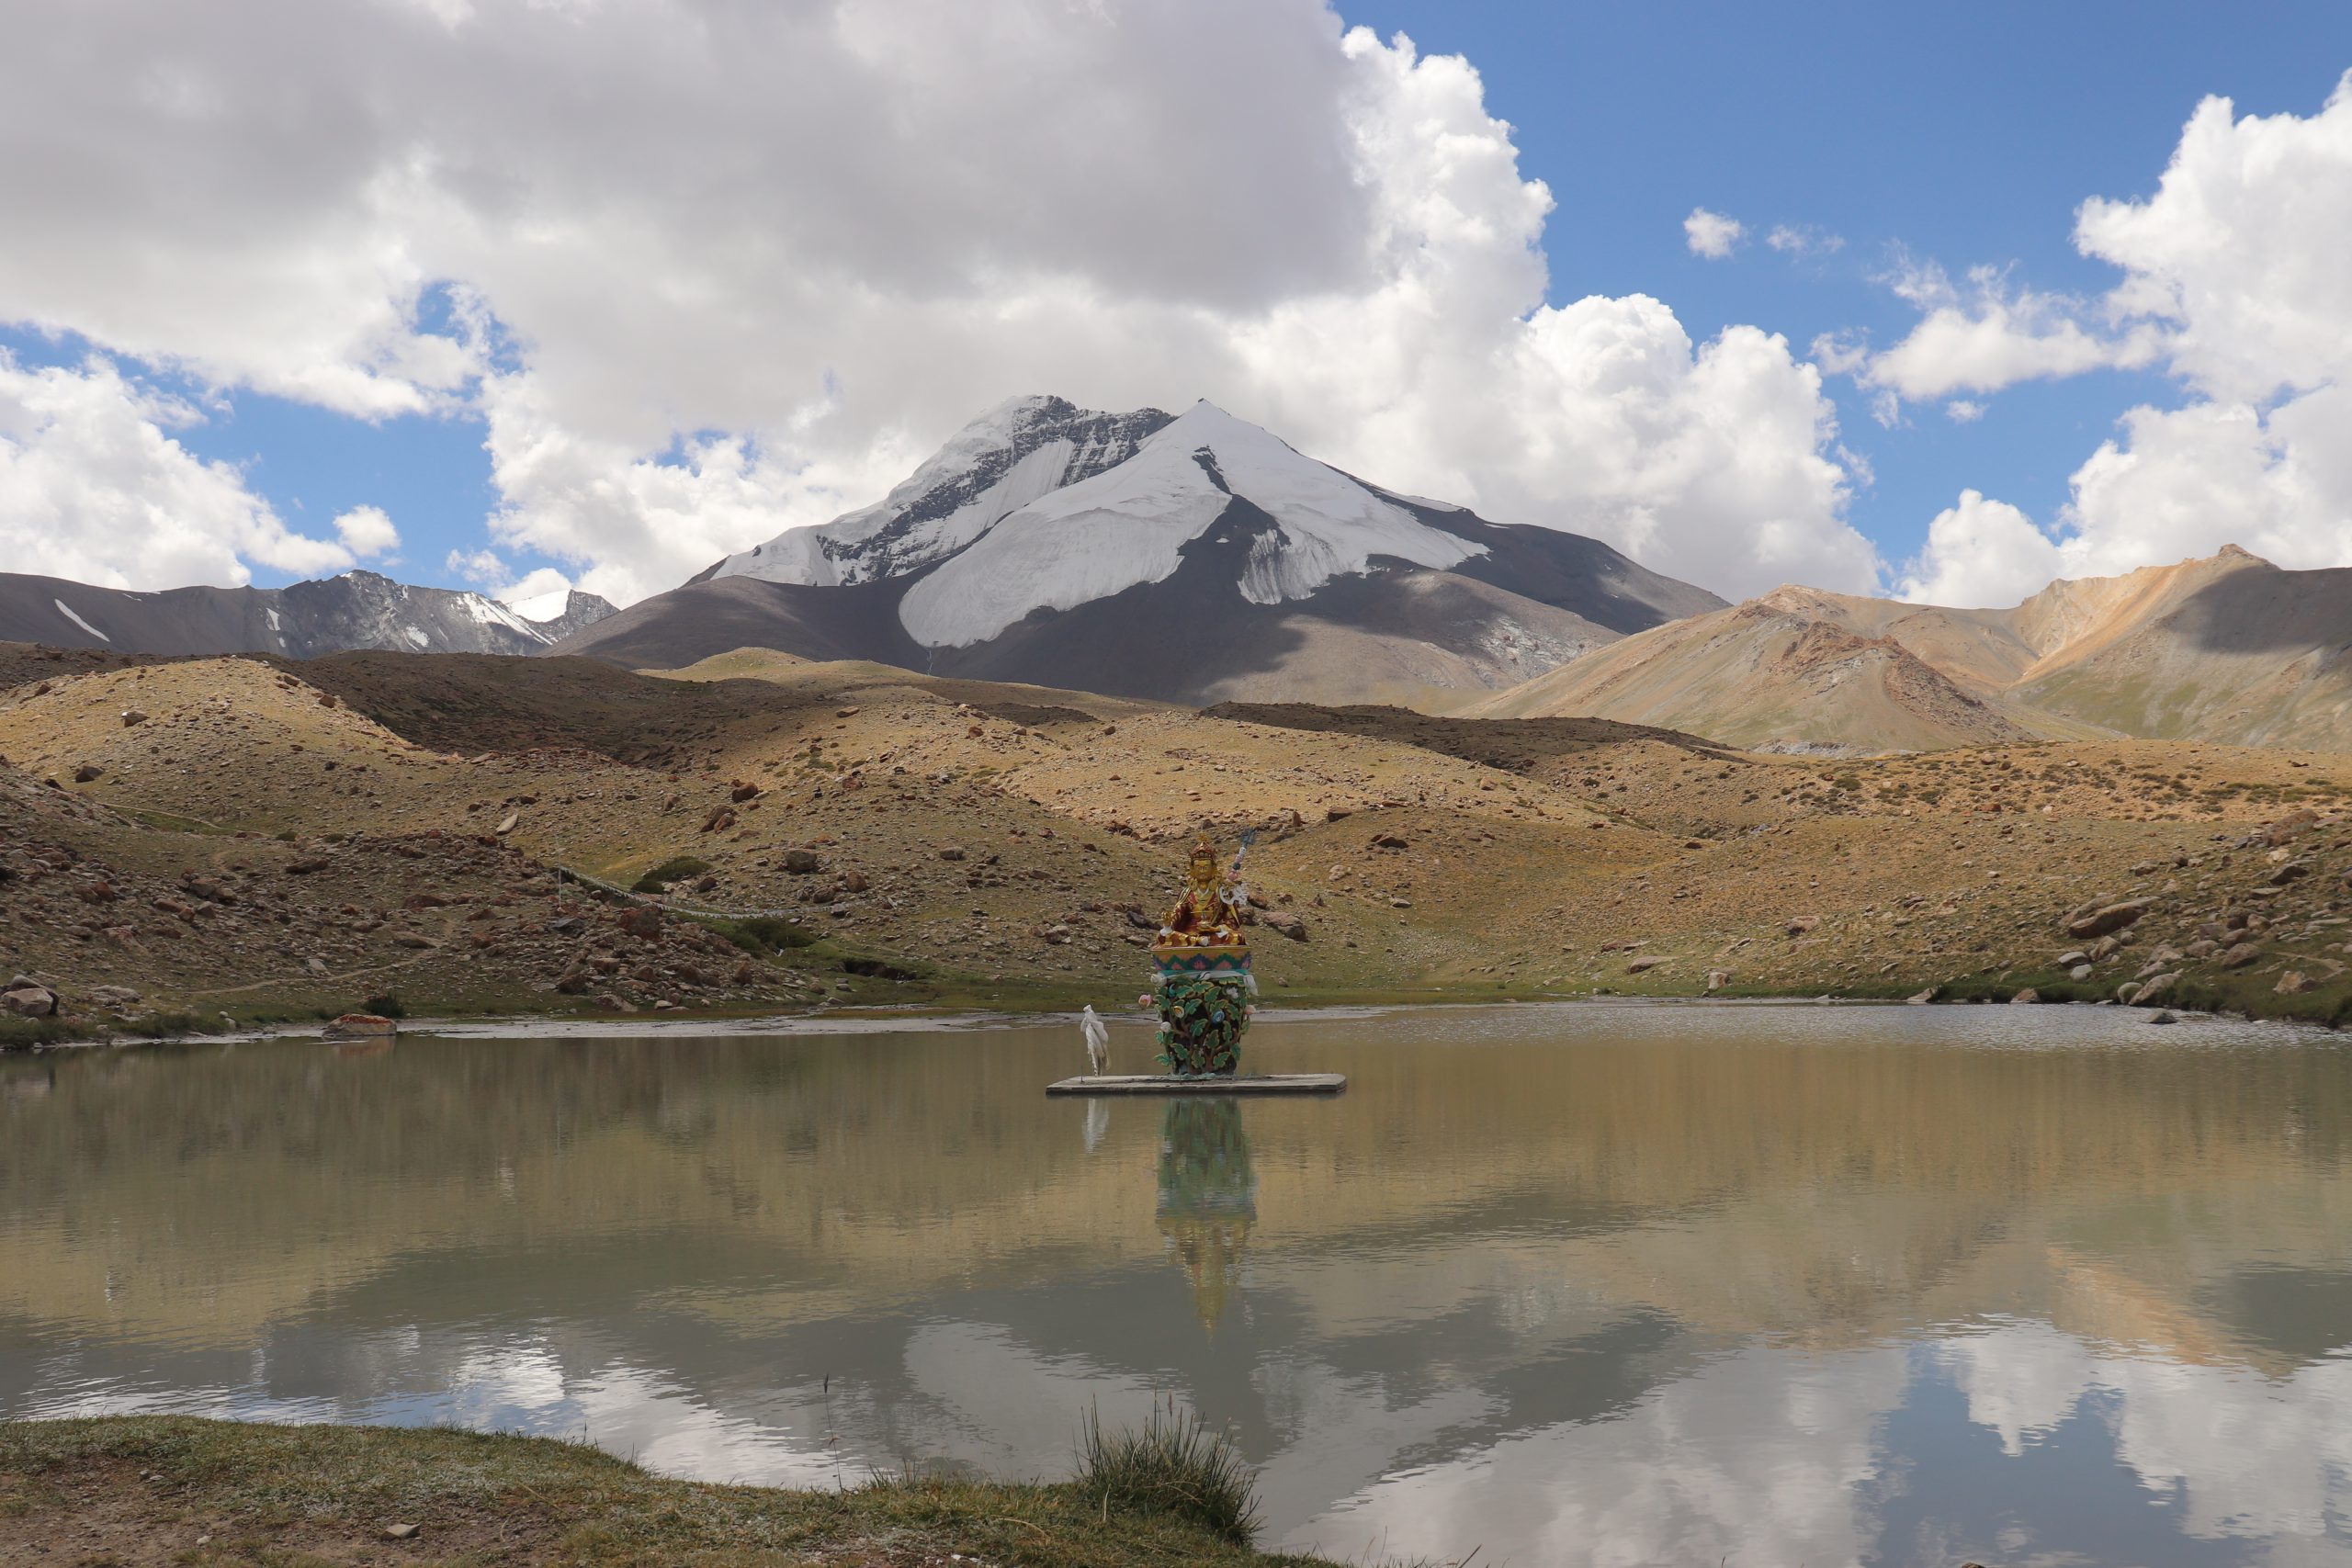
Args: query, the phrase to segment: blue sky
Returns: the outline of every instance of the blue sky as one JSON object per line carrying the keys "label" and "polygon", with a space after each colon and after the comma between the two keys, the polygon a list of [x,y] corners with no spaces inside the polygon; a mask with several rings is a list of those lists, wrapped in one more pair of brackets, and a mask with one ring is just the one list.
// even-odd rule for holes
{"label": "blue sky", "polygon": [[[232,475],[294,534],[331,540],[333,518],[363,505],[388,512],[402,542],[373,564],[420,582],[484,585],[487,545],[507,583],[546,566],[626,595],[662,588],[719,551],[874,498],[966,414],[1021,390],[1176,405],[1212,394],[1318,455],[1408,484],[1449,474],[1497,515],[1568,519],[1690,574],[1741,522],[1690,473],[1599,494],[1578,476],[1634,457],[1566,442],[1555,471],[1521,472],[1508,442],[1548,443],[1547,413],[1483,448],[1472,431],[1372,438],[1327,378],[1234,368],[1268,307],[1310,310],[1354,212],[1318,151],[1376,82],[1398,124],[1476,141],[1478,111],[1510,122],[1519,179],[1544,181],[1557,206],[1540,231],[1551,306],[1650,295],[1699,343],[1740,326],[1779,334],[1801,365],[1826,333],[1888,351],[1923,318],[1889,283],[1907,267],[2005,268],[2003,285],[2119,344],[2103,302],[2127,274],[2075,248],[2075,210],[2091,197],[2148,202],[2199,100],[2224,95],[2242,115],[2317,117],[2352,60],[2352,6],[2128,4],[1567,6],[1476,0],[1354,0],[1340,19],[1471,63],[1484,93],[1357,51],[1340,81],[1308,0],[1115,0],[1101,54],[1049,0],[1008,0],[986,19],[929,0],[883,0],[867,10],[904,30],[842,41],[847,70],[780,23],[751,40],[690,38],[713,54],[672,83],[634,28],[668,12],[605,7],[610,58],[571,68],[529,32],[546,15],[508,2],[311,10],[323,39],[290,65],[266,58],[288,23],[266,0],[225,0],[208,29],[121,28],[108,39],[279,118],[141,118],[153,104],[129,100],[118,137],[90,138],[87,189],[0,174],[0,197],[56,243],[0,272],[0,344],[21,371],[109,353],[139,389],[178,397],[202,416],[165,423],[168,438]],[[1998,386],[1962,423],[1932,396],[1887,408],[1849,373],[1824,377],[1840,432],[1832,487],[1788,452],[1757,464],[1758,507],[1807,513],[1816,548],[1754,561],[1710,585],[1744,592],[1785,576],[1861,570],[1831,536],[1850,524],[1895,581],[1965,489],[2015,510],[1951,525],[1944,557],[2011,548],[2016,564],[1984,581],[1939,568],[1928,585],[1996,596],[2065,565],[2103,570],[2219,541],[2185,525],[2134,546],[2069,514],[2070,479],[2133,408],[2171,412],[2224,396],[2167,355]],[[1062,265],[1102,296],[1101,343],[1034,351],[1035,328],[955,336],[948,367],[890,335],[949,302],[981,321],[1073,292]],[[1510,269],[1512,182],[1426,166],[1401,130],[1390,196],[1433,177],[1491,247],[1464,263],[1442,223],[1415,243],[1461,276]],[[51,541],[180,503],[123,485],[84,508],[56,490],[35,496]],[[462,356],[446,276],[456,276],[514,336],[447,374],[413,369],[415,346]],[[1089,146],[1080,82],[1168,111],[1128,155]],[[2271,530],[2306,565],[2352,547],[2352,497]],[[0,98],[101,96],[153,76],[128,58],[107,80],[0,79]],[[0,150],[18,171],[57,163],[36,104],[0,123]],[[1721,260],[1692,254],[1683,221],[1698,207],[1740,220],[1747,237]],[[256,582],[288,581],[320,552],[232,546]],[[1786,412],[1784,384],[1690,413],[1701,424]],[[386,203],[389,170],[451,169],[435,202]],[[401,78],[402,51],[365,35],[395,25],[450,53]],[[451,89],[452,63],[523,60],[524,76]],[[317,127],[270,97],[273,69],[316,91]],[[1041,63],[1021,28],[1035,7],[1073,52]],[[1139,22],[1199,17],[1198,60]],[[1202,307],[1167,254],[1201,234]],[[1132,219],[1110,198],[1166,185],[1168,213]],[[1177,273],[1119,299],[1123,224],[1137,270]],[[1506,278],[1460,308],[1527,316]],[[796,96],[771,83],[799,54],[824,78]],[[913,128],[901,144],[854,126],[867,108]],[[1395,325],[1334,315],[1327,344]],[[1292,278],[1205,276],[1235,255]],[[143,246],[156,265],[113,277],[111,251]],[[783,99],[811,102],[812,120],[756,122]],[[1410,389],[1372,387],[1363,406],[1395,414]],[[1237,170],[1263,157],[1266,192],[1236,192]],[[2280,242],[2252,231],[2213,238],[2253,255]],[[2326,366],[2278,373],[2290,389],[2328,383]],[[1781,225],[1811,236],[1802,254],[1764,242]],[[1171,308],[1202,341],[1165,348]],[[6,412],[0,397],[0,501],[9,500]],[[943,190],[973,197],[970,214],[940,218]],[[644,62],[643,103],[613,86]]]}
{"label": "blue sky", "polygon": [[[1423,51],[1464,53],[1484,74],[1489,108],[1512,122],[1525,171],[1547,182],[1561,206],[1547,237],[1554,299],[1645,291],[1665,299],[1696,335],[1748,321],[1785,334],[1801,349],[1820,333],[1860,327],[1883,344],[1900,338],[1917,313],[1873,280],[1895,267],[1903,250],[1960,274],[1973,265],[2004,265],[2037,288],[2091,296],[2113,287],[2118,270],[2075,251],[2075,210],[2087,197],[2143,197],[2154,190],[2190,112],[2206,96],[2230,96],[2240,114],[2312,113],[2352,64],[2352,5],[2300,2],[2233,8],[2168,0],[2142,4],[1987,1],[1962,6],[1570,6],[1471,0],[1374,0],[1347,7],[1351,21],[1410,35]],[[1972,425],[1914,409],[1905,428],[1881,430],[1849,380],[1832,380],[1847,442],[1869,458],[1877,483],[1856,501],[1854,521],[1894,559],[1916,554],[1928,521],[1964,487],[1980,488],[2045,517],[2065,501],[2067,478],[2129,405],[2180,400],[2168,378],[2150,372],[2107,371],[2004,390]],[[1819,227],[1847,241],[1828,257],[1792,261],[1752,243],[1724,263],[1690,254],[1679,223],[1694,205],[1743,219],[1753,231],[1781,223]]]}

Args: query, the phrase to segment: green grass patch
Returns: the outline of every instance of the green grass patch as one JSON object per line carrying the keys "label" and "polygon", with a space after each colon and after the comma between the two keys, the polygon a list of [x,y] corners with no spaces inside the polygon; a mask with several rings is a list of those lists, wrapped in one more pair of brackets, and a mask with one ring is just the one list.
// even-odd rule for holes
{"label": "green grass patch", "polygon": [[668,860],[646,872],[631,886],[631,892],[658,896],[666,892],[670,884],[700,876],[713,870],[709,863],[692,856],[679,856]]}
{"label": "green grass patch", "polygon": [[0,1017],[0,1051],[75,1043],[92,1039],[104,1032],[141,1039],[175,1039],[225,1032],[232,1026],[219,1016],[177,1011],[156,1012],[119,1019],[76,1016],[62,1018]]}
{"label": "green grass patch", "polygon": [[697,921],[742,951],[757,958],[771,959],[785,953],[814,947],[822,940],[820,934],[797,923],[779,917],[758,916],[739,918],[697,918]]}
{"label": "green grass patch", "polygon": [[[556,1440],[449,1430],[249,1425],[167,1416],[0,1424],[0,1558],[25,1541],[80,1536],[103,1518],[119,1552],[127,1534],[161,1560],[208,1521],[214,1538],[205,1561],[267,1562],[404,1559],[533,1564],[896,1562],[942,1561],[955,1552],[1004,1568],[1161,1568],[1170,1563],[1315,1568],[1327,1559],[1261,1554],[1246,1545],[1249,1475],[1227,1446],[1180,1423],[1161,1423],[1157,1437],[1101,1435],[1106,1483],[1006,1484],[939,1477],[842,1475],[841,1487],[804,1492],[666,1480],[593,1448]],[[390,1548],[383,1534],[395,1522],[418,1527],[413,1545]]]}

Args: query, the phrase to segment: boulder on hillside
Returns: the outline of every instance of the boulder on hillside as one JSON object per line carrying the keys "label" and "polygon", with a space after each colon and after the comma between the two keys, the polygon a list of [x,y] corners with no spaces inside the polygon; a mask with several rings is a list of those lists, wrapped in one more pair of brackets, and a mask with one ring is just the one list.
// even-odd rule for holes
{"label": "boulder on hillside", "polygon": [[1291,940],[1303,942],[1308,941],[1308,931],[1305,921],[1296,914],[1281,910],[1267,911],[1261,918],[1261,923]]}
{"label": "boulder on hillside", "polygon": [[2147,913],[2153,901],[2145,899],[2134,899],[2109,905],[2075,919],[2067,926],[2068,934],[2077,939],[2089,939],[2106,936],[2134,924]]}
{"label": "boulder on hillside", "polygon": [[2273,848],[2284,844],[2319,822],[2318,814],[2307,807],[2291,813],[2267,827],[2262,833],[2263,841]]}
{"label": "boulder on hillside", "polygon": [[5,990],[0,990],[0,1010],[20,1017],[49,1017],[57,1015],[61,1010],[60,999],[56,990],[28,976],[19,975],[11,979]]}

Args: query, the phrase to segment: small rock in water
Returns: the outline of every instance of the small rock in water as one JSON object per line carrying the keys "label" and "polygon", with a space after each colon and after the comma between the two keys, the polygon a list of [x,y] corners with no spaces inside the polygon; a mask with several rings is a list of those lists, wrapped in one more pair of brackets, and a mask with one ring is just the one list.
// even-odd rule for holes
{"label": "small rock in water", "polygon": [[355,1012],[340,1015],[329,1024],[324,1032],[323,1038],[330,1041],[339,1041],[390,1038],[397,1034],[397,1026],[394,1021],[385,1016]]}
{"label": "small rock in water", "polygon": [[2177,1018],[2170,1010],[2159,1010],[2149,1017],[2148,1021],[2153,1024],[2161,1025],[2170,1025],[2177,1023]]}

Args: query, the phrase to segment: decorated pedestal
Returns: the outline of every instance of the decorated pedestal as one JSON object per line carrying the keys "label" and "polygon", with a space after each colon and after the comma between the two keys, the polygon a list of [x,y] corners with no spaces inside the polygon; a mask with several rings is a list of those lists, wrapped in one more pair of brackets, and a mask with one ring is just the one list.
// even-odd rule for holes
{"label": "decorated pedestal", "polygon": [[1177,1077],[1230,1077],[1238,1072],[1239,1043],[1248,1027],[1255,988],[1243,919],[1248,898],[1238,873],[1252,835],[1246,835],[1230,868],[1220,874],[1216,849],[1204,839],[1194,844],[1187,865],[1187,888],[1150,949],[1154,968],[1152,998],[1159,1019],[1159,1062]]}
{"label": "decorated pedestal", "polygon": [[1138,1000],[1158,1013],[1160,1074],[1076,1077],[1046,1085],[1047,1095],[1159,1095],[1338,1094],[1347,1088],[1345,1076],[1330,1073],[1243,1075],[1238,1070],[1239,1043],[1251,1017],[1256,988],[1245,926],[1250,902],[1239,872],[1255,833],[1245,831],[1230,866],[1220,871],[1216,848],[1204,839],[1193,845],[1188,863],[1185,891],[1151,943],[1152,989]]}

